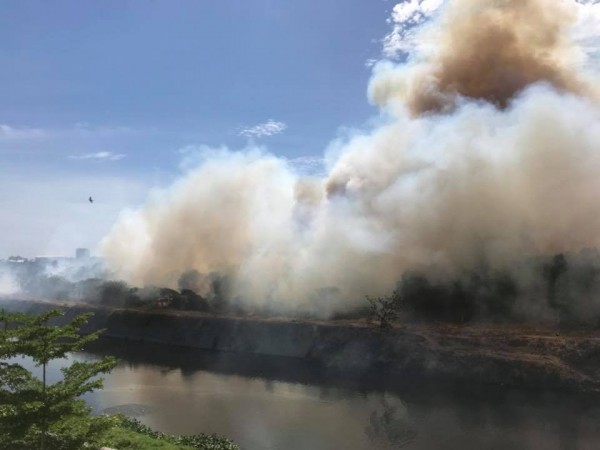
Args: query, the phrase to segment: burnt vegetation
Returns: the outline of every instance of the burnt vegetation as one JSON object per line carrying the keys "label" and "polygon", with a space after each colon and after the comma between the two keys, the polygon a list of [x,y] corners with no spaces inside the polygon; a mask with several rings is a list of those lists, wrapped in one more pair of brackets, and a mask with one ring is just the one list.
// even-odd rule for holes
{"label": "burnt vegetation", "polygon": [[513,317],[513,309],[519,293],[516,281],[507,273],[471,273],[460,278],[447,281],[432,281],[425,275],[417,273],[409,273],[404,275],[399,285],[398,295],[402,297],[405,310],[411,313],[414,317],[435,320],[447,320],[457,322],[464,322],[479,318],[492,318],[503,319]]}
{"label": "burnt vegetation", "polygon": [[527,321],[548,320],[566,324],[600,324],[600,253],[595,250],[585,250],[576,254],[559,254],[549,257],[532,259],[506,271],[481,270],[467,272],[450,279],[437,280],[422,273],[405,273],[398,285],[396,295],[401,297],[402,310],[412,317],[429,320],[441,320],[457,322],[466,322],[475,320],[496,321]]}

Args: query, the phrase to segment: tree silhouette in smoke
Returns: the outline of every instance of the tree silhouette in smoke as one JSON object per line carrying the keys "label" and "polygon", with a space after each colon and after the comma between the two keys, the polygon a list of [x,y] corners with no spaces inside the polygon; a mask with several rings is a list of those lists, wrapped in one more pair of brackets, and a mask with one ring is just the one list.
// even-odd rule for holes
{"label": "tree silhouette in smoke", "polygon": [[400,295],[397,291],[394,291],[392,295],[390,296],[379,297],[375,298],[367,296],[366,298],[369,303],[369,319],[372,321],[377,322],[380,329],[392,328],[392,322],[398,318],[401,308],[405,305]]}

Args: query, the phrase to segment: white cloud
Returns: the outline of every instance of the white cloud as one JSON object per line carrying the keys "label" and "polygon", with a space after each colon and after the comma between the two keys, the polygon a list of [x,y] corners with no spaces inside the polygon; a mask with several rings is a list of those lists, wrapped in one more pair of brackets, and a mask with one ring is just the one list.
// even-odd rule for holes
{"label": "white cloud", "polygon": [[412,29],[426,22],[440,7],[444,2],[444,0],[407,0],[394,6],[391,17],[387,21],[393,25],[392,31],[383,39],[383,53],[385,57],[393,59],[397,58],[403,54],[407,53],[412,49],[413,43]]}
{"label": "white cloud", "polygon": [[127,154],[117,154],[112,152],[102,151],[103,152],[90,153],[79,155],[72,155],[68,157],[69,159],[82,160],[89,160],[110,161],[117,161],[123,159]]}
{"label": "white cloud", "polygon": [[282,133],[288,126],[284,123],[270,119],[263,123],[250,127],[245,128],[240,131],[239,135],[244,136],[248,138],[257,138],[266,137]]}
{"label": "white cloud", "polygon": [[600,0],[578,0],[578,20],[573,31],[573,38],[581,50],[580,60],[580,64],[595,67],[597,68],[600,64],[600,38],[598,32],[600,28]]}

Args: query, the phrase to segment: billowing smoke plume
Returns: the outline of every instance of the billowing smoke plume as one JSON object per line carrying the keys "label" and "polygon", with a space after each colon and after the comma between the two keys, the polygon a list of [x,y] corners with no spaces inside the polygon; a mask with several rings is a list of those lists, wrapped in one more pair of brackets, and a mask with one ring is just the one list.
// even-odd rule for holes
{"label": "billowing smoke plume", "polygon": [[[412,36],[415,41],[408,63],[399,67],[396,73],[388,73],[384,79],[375,78],[371,86],[372,99],[380,105],[397,96],[414,113],[449,111],[455,106],[458,97],[484,100],[505,109],[513,97],[527,86],[540,82],[546,82],[558,90],[580,94],[591,94],[595,88],[588,74],[582,73],[581,64],[585,56],[574,44],[573,30],[581,14],[582,5],[575,4],[573,0],[450,0],[446,5],[434,27],[424,27]],[[396,14],[405,19],[406,4],[401,4]]]}
{"label": "billowing smoke plume", "polygon": [[515,276],[526,277],[519,264],[531,257],[577,252],[600,244],[600,111],[590,80],[595,74],[593,56],[587,48],[595,38],[585,27],[592,12],[597,15],[599,5],[568,0],[448,0],[436,11],[429,0],[426,5],[434,16],[410,31],[410,53],[402,63],[381,62],[375,67],[370,89],[371,100],[383,107],[379,127],[335,141],[327,151],[328,175],[323,178],[301,178],[285,160],[256,150],[240,152],[204,151],[200,165],[167,190],[154,193],[142,209],[124,213],[102,246],[111,267],[131,283],[176,285],[182,274],[194,270],[203,274],[218,273],[229,278],[230,296],[247,305],[318,311],[324,315],[362,301],[365,294],[379,295],[391,291],[406,271],[422,270],[437,278],[451,277],[478,268],[518,272]]}

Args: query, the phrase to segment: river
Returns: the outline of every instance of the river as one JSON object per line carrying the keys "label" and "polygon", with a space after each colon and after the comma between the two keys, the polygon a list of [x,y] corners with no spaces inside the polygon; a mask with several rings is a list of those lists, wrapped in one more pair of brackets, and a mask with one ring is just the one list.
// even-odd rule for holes
{"label": "river", "polygon": [[[434,450],[495,449],[594,450],[600,448],[600,408],[593,400],[565,394],[527,393],[514,390],[427,383],[421,383],[417,380],[331,379],[317,368],[297,359],[214,353],[182,348],[103,339],[87,351],[72,356],[78,360],[91,360],[109,353],[121,359],[118,367],[105,377],[104,389],[87,395],[86,399],[97,412],[125,412],[157,430],[175,434],[217,433],[227,436],[247,450],[395,449]],[[64,360],[51,366],[50,380],[56,380]]]}

